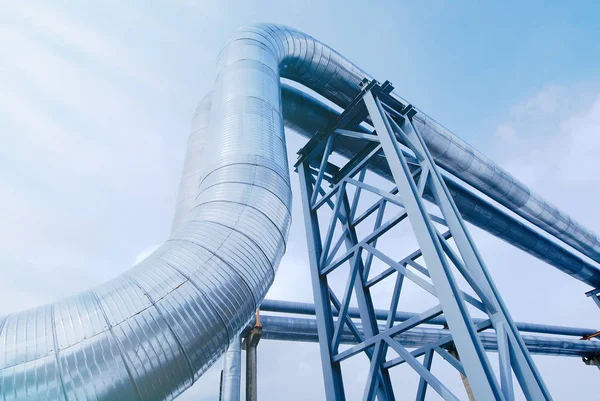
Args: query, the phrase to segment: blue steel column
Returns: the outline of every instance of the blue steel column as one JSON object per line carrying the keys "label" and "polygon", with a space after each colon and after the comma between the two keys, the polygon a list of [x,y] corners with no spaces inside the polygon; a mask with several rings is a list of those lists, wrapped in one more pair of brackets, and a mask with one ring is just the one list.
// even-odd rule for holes
{"label": "blue steel column", "polygon": [[364,96],[365,103],[389,165],[400,195],[404,202],[415,236],[420,247],[450,330],[455,344],[463,361],[463,365],[468,378],[473,384],[473,391],[477,400],[493,400],[504,399],[484,349],[477,335],[476,329],[470,319],[464,300],[459,295],[458,285],[451,273],[438,237],[419,194],[418,189],[412,180],[410,171],[394,134],[377,99],[369,92]]}
{"label": "blue steel column", "polygon": [[332,361],[333,348],[330,340],[333,336],[332,314],[331,306],[329,300],[329,289],[326,276],[320,274],[319,261],[321,257],[321,244],[318,218],[311,206],[312,192],[312,186],[309,161],[307,159],[297,167],[300,180],[300,187],[309,259],[318,333],[326,398],[329,401],[341,401],[345,400],[340,364]]}
{"label": "blue steel column", "polygon": [[[427,388],[427,383],[422,376],[419,382],[419,384],[417,392],[416,401],[425,401],[426,394]],[[430,370],[431,368],[434,353],[432,349],[426,353],[424,357],[424,361],[423,366],[424,364],[425,369]]]}
{"label": "blue steel column", "polygon": [[[479,254],[444,182],[423,140],[412,123],[410,116],[404,116],[400,127],[388,116],[378,98],[369,91],[364,99],[395,181],[406,205],[410,220],[428,267],[456,345],[460,353],[464,369],[472,384],[473,391],[478,399],[488,399],[490,390],[499,398],[498,385],[478,338],[469,314],[457,292],[458,287],[448,267],[444,253],[448,256],[480,298],[499,339],[500,365],[502,384],[502,395],[508,400],[512,400],[514,396],[512,387],[511,366],[527,399],[532,400],[552,399],[547,389]],[[440,241],[439,235],[433,226],[422,203],[421,192],[427,183],[459,250],[464,263],[449,246]],[[424,172],[426,181],[418,188],[410,178],[410,172],[396,135],[414,152]]]}
{"label": "blue steel column", "polygon": [[[356,252],[353,257],[354,261],[350,264],[356,264],[356,273],[354,285],[354,290],[359,308],[360,316],[363,326],[365,336],[370,337],[377,335],[378,331],[377,321],[374,308],[369,289],[365,285],[365,281],[364,268],[360,252]],[[385,344],[379,343],[375,348],[371,356],[371,368],[375,373],[369,374],[367,383],[365,401],[372,401],[377,393],[379,401],[394,401],[395,398],[388,370],[381,367],[381,362],[384,357],[386,352],[386,348]],[[350,220],[351,214],[351,210],[346,191],[340,191],[338,196],[342,196],[341,213],[341,217],[346,221],[345,225],[347,230],[346,243],[347,250],[349,250],[358,244],[356,232]],[[341,313],[338,319],[344,319]],[[358,200],[359,193],[356,197]]]}
{"label": "blue steel column", "polygon": [[[422,137],[417,131],[410,119],[406,118],[403,125],[405,134],[410,141],[425,157],[425,161],[431,168],[431,189],[451,231],[455,242],[461,254],[465,264],[473,276],[479,291],[485,292],[486,299],[491,299],[493,310],[488,311],[491,320],[500,342],[509,342],[503,348],[512,354],[513,366],[517,377],[525,394],[528,399],[550,399],[550,395],[507,309],[484,263],[446,186],[426,146]],[[511,364],[504,360],[509,356],[500,351],[501,363],[502,389],[508,399],[513,398],[510,370]]]}

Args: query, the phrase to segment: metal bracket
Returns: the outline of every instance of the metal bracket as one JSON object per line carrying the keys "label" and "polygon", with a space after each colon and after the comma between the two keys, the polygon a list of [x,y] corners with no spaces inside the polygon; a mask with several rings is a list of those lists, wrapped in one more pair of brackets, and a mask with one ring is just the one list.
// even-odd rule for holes
{"label": "metal bracket", "polygon": [[256,347],[258,344],[262,336],[262,326],[260,322],[260,310],[256,310],[255,324],[248,332],[244,338],[242,342],[242,349],[247,351],[247,347]]}

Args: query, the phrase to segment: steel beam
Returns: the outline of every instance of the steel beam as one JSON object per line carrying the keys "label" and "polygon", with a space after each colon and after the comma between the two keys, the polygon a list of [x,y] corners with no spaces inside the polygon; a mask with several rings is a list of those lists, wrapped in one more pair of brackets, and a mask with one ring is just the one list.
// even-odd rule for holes
{"label": "steel beam", "polygon": [[309,163],[305,161],[296,166],[300,179],[300,187],[303,210],[309,260],[314,299],[319,341],[321,353],[321,361],[326,397],[327,401],[345,401],[345,396],[340,365],[332,361],[331,356],[333,352],[330,340],[333,334],[333,326],[331,305],[329,301],[329,288],[326,275],[320,275],[320,261],[322,254],[318,217],[312,207],[312,198],[313,190]]}
{"label": "steel beam", "polygon": [[257,324],[250,331],[246,336],[243,343],[243,347],[246,352],[246,401],[258,401],[257,374],[257,347],[262,335],[262,326]]}

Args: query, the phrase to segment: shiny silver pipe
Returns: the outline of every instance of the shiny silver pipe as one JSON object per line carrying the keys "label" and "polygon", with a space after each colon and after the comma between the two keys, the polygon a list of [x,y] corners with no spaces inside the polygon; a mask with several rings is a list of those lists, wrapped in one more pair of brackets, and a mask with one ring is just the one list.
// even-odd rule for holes
{"label": "shiny silver pipe", "polygon": [[[564,336],[584,337],[595,334],[598,330],[590,328],[572,327],[520,322],[514,322],[520,332],[526,332],[540,334],[548,334]],[[315,316],[316,312],[314,304],[300,302],[265,299],[261,304],[260,309],[261,311],[290,314],[294,314]],[[394,316],[394,321],[402,322],[415,317],[417,313],[411,312],[397,311]],[[446,319],[442,315],[428,320],[427,324],[431,325],[448,326]],[[375,309],[374,314],[375,318],[380,321],[387,321],[388,315],[388,310]],[[349,317],[357,319],[360,318],[360,312],[358,308],[354,307],[349,307],[347,312]],[[473,323],[476,324],[482,323],[485,319],[479,318],[473,318]],[[335,316],[339,315],[337,311],[332,311]]]}
{"label": "shiny silver pipe", "polygon": [[[358,84],[368,75],[326,46],[301,32],[274,25],[257,25],[239,31],[220,54],[212,99],[207,125],[198,131],[198,156],[193,158],[199,165],[193,207],[164,244],[146,259],[118,277],[93,289],[54,303],[0,318],[0,384],[2,400],[171,400],[191,385],[223,353],[230,342],[245,326],[269,288],[285,248],[290,222],[291,195],[280,99],[280,76],[292,79],[311,88],[343,107],[359,92]],[[594,258],[598,257],[598,241],[593,235],[533,195],[519,182],[426,117],[418,122],[432,152],[447,169],[529,220]]]}
{"label": "shiny silver pipe", "polygon": [[[521,336],[531,354],[567,357],[594,357],[600,354],[600,341],[596,340],[583,341],[579,339],[553,336],[545,336],[525,334]],[[260,320],[263,327],[262,340],[271,340],[318,343],[317,324],[315,319],[280,316],[262,315]],[[421,327],[411,329],[395,337],[401,344],[408,348],[418,348],[442,339],[449,334],[448,330],[436,328],[426,328]],[[483,332],[478,335],[485,349],[489,351],[497,351],[497,343],[495,334]],[[347,344],[357,344],[356,338],[349,329],[345,328],[341,336],[341,342]],[[362,334],[362,326],[360,322],[356,322],[357,327]],[[381,324],[381,330],[384,330],[385,326]]]}
{"label": "shiny silver pipe", "polygon": [[241,336],[237,335],[232,341],[228,349],[223,356],[223,371],[222,394],[221,401],[240,401],[241,381]]}
{"label": "shiny silver pipe", "polygon": [[[490,160],[452,134],[425,114],[420,112],[414,117],[435,159],[442,167],[542,229],[596,261],[600,261],[600,244],[594,235],[540,198],[531,194],[529,189]],[[243,30],[232,40],[232,44],[260,42],[260,46],[273,47],[272,51],[283,61],[281,76],[300,82],[341,106],[345,105],[358,93],[361,80],[370,76],[326,46],[306,35],[288,28],[270,25],[259,25]],[[595,288],[600,287],[600,268],[556,242],[550,240],[447,176],[446,181],[457,206],[466,220]],[[308,137],[325,128],[336,112],[308,94],[303,94],[291,87],[282,85],[284,125]],[[187,209],[192,207],[200,175],[197,170],[201,168],[197,159],[187,156],[186,161],[192,167],[183,179],[174,224],[174,228],[186,217]],[[335,151],[352,158],[363,146],[352,138],[338,138]],[[375,172],[388,178],[392,177],[384,160],[374,160],[369,167]],[[200,111],[193,120],[196,129],[208,123]],[[192,134],[188,148],[188,152],[198,143]],[[229,45],[223,50],[222,56],[236,50]]]}
{"label": "shiny silver pipe", "polygon": [[193,207],[166,243],[147,258],[120,276],[96,288],[54,303],[0,318],[0,400],[171,400],[187,388],[222,355],[231,341],[246,325],[270,286],[284,251],[290,223],[291,194],[279,90],[279,60],[257,44],[232,43],[226,57],[220,57],[210,110],[209,125],[198,130],[199,146],[191,150],[194,162],[202,164]]}

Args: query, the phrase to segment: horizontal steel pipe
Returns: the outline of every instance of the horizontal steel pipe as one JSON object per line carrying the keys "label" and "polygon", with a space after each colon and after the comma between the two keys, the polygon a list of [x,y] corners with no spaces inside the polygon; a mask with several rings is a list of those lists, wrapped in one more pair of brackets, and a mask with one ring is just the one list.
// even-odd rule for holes
{"label": "horizontal steel pipe", "polygon": [[[531,354],[573,357],[592,357],[600,354],[600,341],[594,340],[584,340],[545,336],[521,335]],[[317,327],[316,319],[261,315],[261,322],[263,329],[262,338],[268,340],[292,341],[301,342],[318,342]],[[448,330],[433,328],[415,328],[394,337],[408,348],[417,348],[441,339],[449,334]],[[478,335],[487,351],[497,351],[496,334],[483,332]],[[346,344],[357,344],[356,337],[346,328],[342,334],[341,341]],[[361,325],[357,322],[357,326],[362,333]],[[380,329],[384,329],[383,324]]]}
{"label": "horizontal steel pipe", "polygon": [[[582,337],[594,334],[598,330],[587,328],[571,327],[519,322],[515,322],[519,331],[524,332]],[[261,311],[315,316],[315,308],[314,304],[307,303],[265,299],[260,306]],[[416,313],[399,311],[395,315],[395,321],[405,321],[417,315]],[[379,309],[374,311],[377,320],[387,321],[388,316],[388,311]],[[428,324],[436,325],[447,326],[446,320],[441,316],[428,320]],[[360,318],[359,308],[349,307],[348,314],[351,318]],[[475,324],[482,322],[484,319],[473,318]],[[334,315],[338,316],[335,310]]]}

